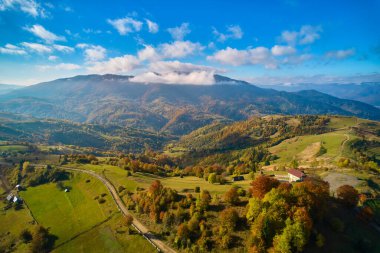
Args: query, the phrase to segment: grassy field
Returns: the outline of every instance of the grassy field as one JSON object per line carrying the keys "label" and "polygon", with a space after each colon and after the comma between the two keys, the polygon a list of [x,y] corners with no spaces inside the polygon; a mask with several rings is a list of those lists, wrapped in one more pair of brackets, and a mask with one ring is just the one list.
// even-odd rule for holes
{"label": "grassy field", "polygon": [[[108,194],[103,198],[107,201],[103,204],[99,204],[95,197],[108,192],[104,185],[97,180],[86,175],[78,174],[74,174],[73,180],[65,181],[65,186],[70,187],[70,192],[65,192],[58,189],[54,183],[47,184],[29,188],[25,191],[21,192],[21,196],[27,203],[37,221],[44,226],[51,228],[50,232],[58,237],[56,244],[59,244],[103,221],[110,216],[113,212],[117,212],[117,208],[113,201],[111,196]],[[87,184],[86,180],[91,180]]]}
{"label": "grassy field", "polygon": [[109,165],[96,165],[86,164],[82,165],[74,164],[70,164],[66,166],[69,167],[73,167],[81,169],[91,170],[106,177],[108,179],[109,179],[116,188],[119,186],[123,186],[127,189],[131,191],[133,191],[137,188],[138,184],[133,180],[129,177],[127,177],[127,171],[120,168],[120,167]]}
{"label": "grassy field", "polygon": [[24,208],[25,209],[17,210],[17,211],[12,208],[5,211],[2,209],[6,206],[1,200],[0,203],[0,246],[15,244],[13,248],[16,252],[27,252],[27,246],[24,244],[17,243],[20,233],[23,229],[28,228],[33,228],[33,219],[28,210]]}
{"label": "grassy field", "polygon": [[206,181],[202,178],[195,177],[191,176],[182,178],[178,177],[161,177],[145,173],[135,173],[131,176],[127,177],[126,175],[126,171],[116,166],[104,165],[91,165],[87,164],[85,165],[69,164],[68,167],[75,167],[77,168],[91,170],[97,173],[104,175],[112,182],[115,187],[122,185],[128,190],[133,191],[138,187],[147,189],[151,184],[155,180],[160,180],[164,186],[172,188],[176,190],[180,193],[192,192],[197,185],[202,189],[208,190],[212,193],[221,194],[230,189],[232,185],[241,186],[239,187],[248,188],[251,181],[247,179],[243,181],[231,183],[231,178],[229,177],[225,178],[230,182],[224,185],[216,184],[211,184]]}
{"label": "grassy field", "polygon": [[127,234],[124,228],[120,224],[120,220],[122,219],[121,214],[116,214],[113,218],[101,225],[76,238],[68,243],[57,248],[52,252],[57,253],[75,252],[82,253],[92,252],[94,253],[111,252],[115,253],[130,252],[135,252],[144,253],[155,252],[155,249],[141,236],[134,231],[130,234]]}
{"label": "grassy field", "polygon": [[27,146],[21,145],[0,145],[0,152],[12,152],[27,151],[29,148]]}
{"label": "grassy field", "polygon": [[306,157],[310,159],[309,155],[316,157],[319,150],[314,150],[313,147],[317,146],[316,143],[319,143],[319,146],[323,146],[327,152],[318,157],[318,159],[331,161],[336,160],[342,153],[345,147],[342,147],[342,143],[347,139],[347,131],[338,131],[336,132],[328,133],[317,135],[312,135],[300,136],[296,137],[286,140],[279,144],[275,146],[270,148],[269,151],[279,157],[274,163],[281,164],[285,164],[290,162],[295,159],[301,163],[306,162]]}
{"label": "grassy field", "polygon": [[329,122],[328,127],[336,129],[345,128],[353,126],[354,126],[362,121],[360,119],[353,117],[346,117],[341,116],[337,117],[331,117]]}

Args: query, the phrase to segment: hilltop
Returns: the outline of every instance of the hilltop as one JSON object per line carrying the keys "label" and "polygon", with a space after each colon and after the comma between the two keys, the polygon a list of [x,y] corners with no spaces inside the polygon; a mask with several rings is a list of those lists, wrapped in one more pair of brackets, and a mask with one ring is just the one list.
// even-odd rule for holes
{"label": "hilltop", "polygon": [[315,91],[303,91],[293,93],[260,88],[242,81],[236,80],[221,76],[215,76],[216,83],[212,85],[186,85],[182,84],[134,83],[130,81],[131,76],[107,75],[89,75],[55,80],[30,86],[10,92],[0,97],[0,108],[4,112],[28,114],[38,118],[54,118],[98,124],[114,124],[138,128],[151,131],[180,135],[186,134],[198,128],[214,122],[221,122],[243,120],[255,115],[280,114],[292,115],[297,114],[335,114],[359,117],[378,120],[380,116],[380,110],[370,105],[356,101],[341,99]]}

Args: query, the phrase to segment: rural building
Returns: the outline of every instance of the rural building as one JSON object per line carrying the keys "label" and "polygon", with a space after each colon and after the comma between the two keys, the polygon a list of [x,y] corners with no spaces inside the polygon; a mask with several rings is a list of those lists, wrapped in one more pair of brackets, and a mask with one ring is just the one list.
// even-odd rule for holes
{"label": "rural building", "polygon": [[303,181],[303,179],[304,179],[306,175],[301,171],[294,169],[290,169],[288,172],[289,182],[294,182]]}
{"label": "rural building", "polygon": [[232,179],[232,181],[236,182],[237,181],[243,181],[244,180],[244,176],[234,176]]}
{"label": "rural building", "polygon": [[6,197],[7,201],[11,201],[13,198],[13,194],[10,194]]}

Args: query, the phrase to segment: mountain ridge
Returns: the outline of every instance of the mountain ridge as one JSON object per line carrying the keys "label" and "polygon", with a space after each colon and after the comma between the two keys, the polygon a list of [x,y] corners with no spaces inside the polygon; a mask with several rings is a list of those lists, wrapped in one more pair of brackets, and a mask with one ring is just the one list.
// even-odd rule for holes
{"label": "mountain ridge", "polygon": [[142,84],[129,81],[132,76],[109,75],[85,75],[59,79],[22,88],[0,96],[0,107],[3,112],[28,114],[38,118],[54,118],[98,124],[106,124],[110,123],[156,131],[163,131],[173,134],[180,135],[188,133],[197,128],[216,121],[232,121],[243,120],[255,115],[280,114],[290,115],[295,114],[335,114],[380,120],[380,110],[370,105],[360,102],[336,98],[317,91],[299,92],[289,92],[264,89],[248,83],[222,76],[215,76],[217,83],[213,85],[169,84],[149,83]]}

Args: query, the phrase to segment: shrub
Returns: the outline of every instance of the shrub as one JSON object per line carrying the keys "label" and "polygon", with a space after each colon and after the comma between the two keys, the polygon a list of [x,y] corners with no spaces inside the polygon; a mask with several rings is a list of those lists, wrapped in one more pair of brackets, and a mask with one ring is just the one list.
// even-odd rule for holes
{"label": "shrub", "polygon": [[99,204],[102,204],[106,202],[107,201],[103,198],[99,198],[98,201]]}
{"label": "shrub", "polygon": [[20,240],[24,242],[22,243],[27,243],[31,241],[33,238],[31,232],[27,229],[23,229],[20,234]]}
{"label": "shrub", "polygon": [[195,193],[199,193],[200,192],[200,188],[201,187],[197,186],[195,188]]}

